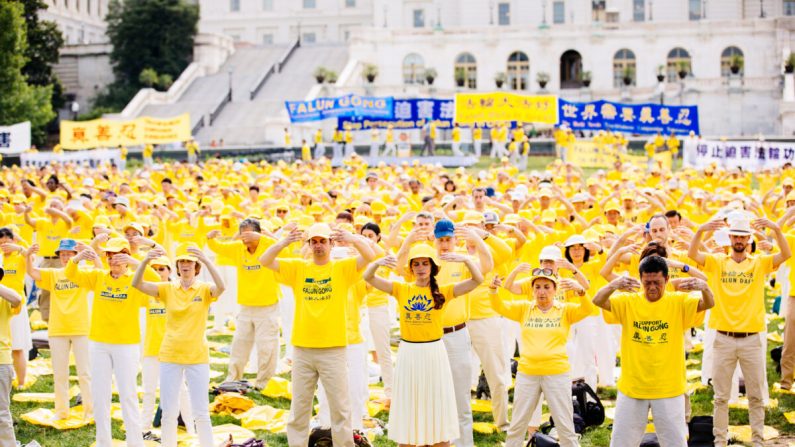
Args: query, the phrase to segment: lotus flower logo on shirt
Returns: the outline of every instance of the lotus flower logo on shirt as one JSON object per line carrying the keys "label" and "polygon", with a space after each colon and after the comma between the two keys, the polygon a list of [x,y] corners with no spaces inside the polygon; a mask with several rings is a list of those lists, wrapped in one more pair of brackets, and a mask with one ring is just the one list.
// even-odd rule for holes
{"label": "lotus flower logo on shirt", "polygon": [[416,295],[409,299],[407,305],[403,308],[410,312],[428,312],[433,308],[432,304],[432,300],[424,295]]}

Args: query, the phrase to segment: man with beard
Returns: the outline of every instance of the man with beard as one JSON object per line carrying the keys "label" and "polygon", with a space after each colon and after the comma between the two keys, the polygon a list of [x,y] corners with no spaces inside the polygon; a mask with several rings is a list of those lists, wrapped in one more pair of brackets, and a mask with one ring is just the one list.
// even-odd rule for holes
{"label": "man with beard", "polygon": [[[765,412],[763,401],[765,369],[765,353],[762,349],[760,333],[766,330],[765,319],[764,284],[766,275],[774,271],[791,256],[790,248],[780,227],[768,219],[762,218],[751,221],[744,218],[737,218],[729,221],[730,254],[710,254],[700,251],[703,233],[715,231],[727,225],[721,220],[713,220],[701,226],[695,234],[688,252],[689,257],[700,265],[704,265],[704,273],[709,277],[709,285],[715,294],[715,304],[709,320],[709,327],[717,331],[713,349],[714,426],[715,446],[722,447],[727,444],[728,424],[728,403],[733,375],[738,361],[742,371],[749,402],[749,417],[754,447],[760,447],[764,444],[763,435]],[[766,228],[770,229],[781,251],[777,254],[750,256],[747,249],[754,230],[762,231]]]}

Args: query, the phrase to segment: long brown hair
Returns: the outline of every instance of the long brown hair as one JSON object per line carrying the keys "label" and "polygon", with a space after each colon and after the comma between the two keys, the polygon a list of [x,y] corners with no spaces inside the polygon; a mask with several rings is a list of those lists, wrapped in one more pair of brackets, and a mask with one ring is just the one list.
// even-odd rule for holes
{"label": "long brown hair", "polygon": [[436,279],[436,277],[439,272],[439,268],[433,260],[431,260],[432,267],[431,268],[431,272],[429,286],[434,303],[434,309],[438,310],[442,309],[445,302],[445,297],[440,291]]}

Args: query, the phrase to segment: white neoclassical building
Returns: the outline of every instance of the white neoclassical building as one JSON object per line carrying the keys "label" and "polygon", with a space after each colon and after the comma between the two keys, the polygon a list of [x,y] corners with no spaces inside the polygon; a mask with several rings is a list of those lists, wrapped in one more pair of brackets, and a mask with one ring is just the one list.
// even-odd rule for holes
{"label": "white neoclassical building", "polygon": [[48,8],[40,12],[40,19],[52,21],[56,23],[63,34],[66,45],[97,44],[107,42],[105,17],[108,11],[109,0],[45,0]]}

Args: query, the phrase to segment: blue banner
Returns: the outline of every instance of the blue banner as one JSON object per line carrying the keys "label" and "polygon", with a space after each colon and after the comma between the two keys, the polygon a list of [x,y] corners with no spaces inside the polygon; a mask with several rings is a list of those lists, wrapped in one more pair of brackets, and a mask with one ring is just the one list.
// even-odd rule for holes
{"label": "blue banner", "polygon": [[603,130],[618,131],[631,134],[655,134],[659,132],[665,135],[672,133],[679,135],[687,135],[692,131],[699,135],[698,106],[682,106],[651,104],[626,104],[601,100],[586,103],[570,102],[559,98],[559,125],[566,125],[573,130]]}
{"label": "blue banner", "polygon": [[390,124],[397,129],[403,129],[422,128],[427,122],[432,121],[436,122],[438,128],[452,128],[455,108],[453,99],[436,99],[427,98],[423,99],[394,99],[392,115],[388,118],[377,116],[365,115],[352,117],[348,116],[338,118],[338,129],[344,129],[347,125],[353,130],[364,130],[376,128],[387,128]]}
{"label": "blue banner", "polygon": [[305,122],[345,116],[370,116],[378,118],[392,118],[393,106],[393,97],[367,97],[352,94],[333,98],[319,98],[309,101],[284,101],[291,122]]}

